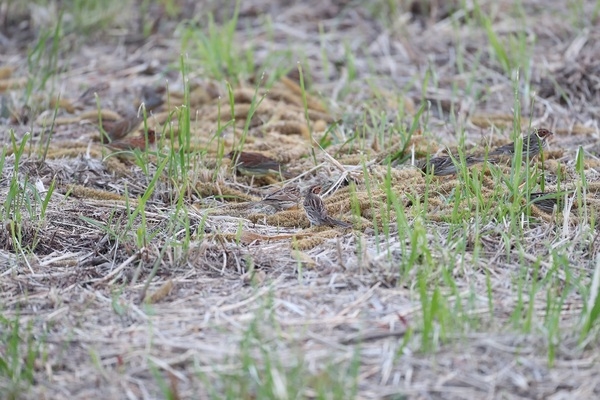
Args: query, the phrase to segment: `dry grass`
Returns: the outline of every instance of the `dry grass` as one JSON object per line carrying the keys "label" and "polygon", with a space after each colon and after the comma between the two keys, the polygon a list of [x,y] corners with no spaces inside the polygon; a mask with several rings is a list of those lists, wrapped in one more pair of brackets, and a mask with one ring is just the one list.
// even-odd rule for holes
{"label": "dry grass", "polygon": [[[514,83],[475,17],[477,10],[430,1],[419,7],[402,2],[392,11],[386,1],[366,7],[349,2],[273,2],[259,0],[242,3],[236,36],[241,53],[252,48],[255,65],[270,65],[269,55],[290,51],[293,56],[280,63],[290,72],[280,78],[249,73],[228,92],[222,81],[212,79],[190,51],[186,82],[177,67],[181,39],[172,34],[176,21],[165,18],[149,38],[142,41],[130,32],[101,40],[61,38],[76,45],[52,75],[59,91],[34,93],[25,108],[27,38],[9,23],[6,54],[0,55],[1,139],[7,153],[0,180],[3,220],[0,239],[1,358],[10,360],[9,326],[20,325],[17,370],[32,370],[33,380],[15,392],[14,379],[0,366],[0,391],[21,398],[400,398],[597,398],[598,353],[596,327],[586,337],[581,331],[600,244],[594,222],[600,210],[597,111],[597,21],[581,20],[576,8],[530,0],[518,7],[509,2],[482,2],[482,9],[525,76],[519,83],[521,127],[544,126],[556,132],[547,152],[531,163],[532,176],[543,176],[546,192],[585,189],[585,198],[568,200],[566,208],[549,213],[535,206],[514,214],[500,211],[513,201],[511,162],[477,165],[468,174],[439,178],[425,177],[410,161],[451,150],[483,155],[486,147],[507,143],[515,118]],[[278,212],[248,205],[281,184],[279,177],[236,176],[224,154],[243,141],[245,151],[258,151],[283,163],[302,189],[319,180],[331,189],[324,199],[330,214],[353,224],[353,229],[311,228],[301,208]],[[102,143],[97,121],[135,115],[144,86],[164,86],[162,107],[153,111],[146,124],[161,136],[147,153],[115,154]],[[228,22],[232,9],[205,2],[202,14],[212,10],[218,23]],[[22,157],[10,140],[12,131],[18,143],[31,132]],[[27,344],[35,343],[35,362],[24,368]],[[302,89],[295,61],[304,67],[309,92]],[[39,200],[55,185],[42,218]],[[15,13],[29,22],[32,36],[43,22]],[[20,195],[6,211],[17,181]],[[582,15],[592,15],[593,5],[582,2]],[[84,90],[97,85],[99,102]],[[575,161],[579,147],[586,155],[582,166]],[[178,132],[189,132],[189,144],[178,140]],[[185,163],[177,164],[177,154],[190,155]],[[178,3],[189,17],[193,5]],[[127,137],[143,135],[143,124]],[[388,167],[392,155],[403,164]],[[115,24],[133,28],[117,18]],[[457,198],[462,189],[472,194]]]}

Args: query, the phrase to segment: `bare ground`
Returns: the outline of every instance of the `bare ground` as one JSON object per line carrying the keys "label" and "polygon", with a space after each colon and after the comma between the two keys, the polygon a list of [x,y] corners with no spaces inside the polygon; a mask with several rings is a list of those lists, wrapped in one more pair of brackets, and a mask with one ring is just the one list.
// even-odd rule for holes
{"label": "bare ground", "polygon": [[[62,39],[74,49],[61,60],[54,93],[38,93],[40,109],[30,114],[22,108],[23,80],[27,75],[28,30],[6,25],[0,64],[15,69],[4,80],[3,104],[18,116],[3,115],[0,135],[8,153],[0,182],[1,200],[7,198],[15,168],[10,128],[19,140],[31,131],[31,145],[18,166],[19,182],[47,190],[54,179],[56,187],[43,220],[23,205],[20,225],[23,254],[16,250],[9,219],[4,215],[0,257],[1,313],[8,321],[19,315],[21,336],[41,345],[32,385],[22,392],[22,398],[162,398],[161,381],[181,398],[221,398],[232,386],[261,398],[260,384],[271,379],[272,398],[288,398],[288,387],[298,387],[298,396],[311,398],[338,388],[342,398],[598,398],[598,347],[594,338],[580,342],[581,314],[594,269],[598,243],[593,225],[579,214],[566,217],[539,212],[523,226],[522,237],[508,237],[506,220],[484,226],[478,255],[455,250],[463,236],[468,250],[476,233],[457,229],[447,219],[454,205],[444,200],[460,182],[457,177],[427,183],[419,171],[408,167],[393,170],[392,183],[406,202],[433,187],[423,220],[410,204],[405,211],[409,227],[425,230],[430,252],[417,256],[410,271],[399,271],[412,252],[394,222],[385,241],[380,226],[385,194],[380,187],[387,169],[378,162],[401,148],[398,137],[366,133],[367,147],[340,145],[357,130],[363,109],[381,111],[398,124],[410,124],[424,97],[432,105],[411,144],[417,157],[458,145],[458,131],[466,130],[465,149],[507,142],[514,106],[514,85],[495,56],[482,28],[471,26],[445,5],[430,10],[402,4],[386,23],[386,9],[333,1],[242,3],[237,35],[242,50],[253,48],[256,65],[268,63],[267,54],[291,49],[290,75],[275,84],[253,117],[246,147],[287,163],[303,187],[314,181],[340,182],[348,176],[356,180],[359,218],[352,221],[349,188],[344,186],[326,200],[331,213],[355,224],[353,231],[309,228],[301,209],[272,214],[240,204],[240,200],[257,200],[270,182],[234,176],[215,139],[219,103],[229,113],[226,85],[209,79],[203,66],[191,61],[188,73],[192,114],[190,154],[198,150],[184,188],[179,177],[159,180],[145,207],[149,241],[135,239],[140,219],[128,227],[128,215],[148,187],[159,156],[140,168],[131,158],[113,156],[99,141],[95,98],[79,96],[89,87],[99,87],[100,108],[125,116],[134,113],[144,86],[168,86],[172,97],[149,118],[150,127],[179,129],[170,112],[180,110],[183,84],[178,66],[181,43],[173,21],[164,20],[147,40],[137,40],[133,18],[117,20],[123,28],[84,41],[70,34]],[[547,152],[548,186],[560,172],[567,185],[576,185],[575,156],[579,145],[585,150],[590,214],[597,213],[598,164],[599,22],[575,17],[593,15],[590,3],[579,13],[545,1],[524,1],[521,10],[507,2],[483,2],[493,27],[503,40],[514,34],[527,35],[530,85],[520,85],[521,96],[536,95],[534,104],[522,99],[523,124],[551,128],[556,134]],[[445,312],[454,322],[436,316],[429,339],[422,338],[424,304],[419,294],[421,257],[430,257],[441,266],[426,279],[431,296],[447,270],[455,285],[439,287],[449,307]],[[336,143],[326,150],[335,160],[318,151],[314,163],[295,67],[300,60],[309,79],[308,118],[317,138],[338,118],[346,122],[334,130]],[[226,129],[222,135],[225,153],[239,140],[255,89],[249,77],[233,89],[236,106],[236,129]],[[62,98],[46,158],[41,160],[54,110],[47,101],[60,92]],[[232,11],[209,3],[187,8],[186,16],[215,9],[217,22],[226,20]],[[483,170],[483,195],[491,194],[497,185]],[[558,310],[547,310],[548,296],[565,296]],[[155,150],[160,154],[177,145],[162,136]],[[529,289],[538,279],[548,286],[529,299]],[[530,333],[522,333],[530,303],[533,309]],[[556,316],[557,335],[548,335],[550,316]],[[34,33],[40,23],[33,13],[28,25]],[[175,217],[180,193],[185,214]],[[558,259],[570,267],[567,272],[557,271]],[[366,178],[359,162],[371,161]],[[514,15],[526,13],[526,27]],[[0,390],[11,388],[8,380],[0,381]],[[7,355],[8,343],[0,345],[0,354]],[[422,351],[425,341],[431,340],[431,351]]]}

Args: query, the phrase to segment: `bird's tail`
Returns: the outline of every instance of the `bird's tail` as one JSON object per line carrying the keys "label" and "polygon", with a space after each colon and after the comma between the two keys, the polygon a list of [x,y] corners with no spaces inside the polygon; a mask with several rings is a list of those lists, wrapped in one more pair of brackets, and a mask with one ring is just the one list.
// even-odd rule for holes
{"label": "bird's tail", "polygon": [[333,218],[329,218],[328,221],[331,225],[335,225],[340,227],[347,228],[352,227],[352,224],[347,223],[343,221],[338,220]]}

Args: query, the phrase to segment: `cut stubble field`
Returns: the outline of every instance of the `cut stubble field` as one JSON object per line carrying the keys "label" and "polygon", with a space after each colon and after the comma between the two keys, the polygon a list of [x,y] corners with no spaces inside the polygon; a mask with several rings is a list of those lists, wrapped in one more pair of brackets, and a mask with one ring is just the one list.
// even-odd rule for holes
{"label": "cut stubble field", "polygon": [[[600,1],[316,1],[106,1],[99,8],[95,2],[38,0],[27,5],[11,2],[0,3],[0,213],[0,398],[229,399],[436,399],[599,398],[600,242],[596,220],[600,206],[599,140]],[[303,205],[308,189],[313,188],[307,207],[329,214],[308,220]]]}

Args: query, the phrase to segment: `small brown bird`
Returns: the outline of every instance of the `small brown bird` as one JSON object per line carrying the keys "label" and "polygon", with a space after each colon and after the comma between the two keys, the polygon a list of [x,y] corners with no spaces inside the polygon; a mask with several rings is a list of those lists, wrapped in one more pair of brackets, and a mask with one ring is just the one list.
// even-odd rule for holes
{"label": "small brown bird", "polygon": [[117,140],[111,142],[106,144],[107,147],[113,150],[118,151],[130,151],[136,149],[144,151],[155,145],[156,141],[156,134],[154,130],[150,129],[149,128],[147,138],[143,135],[130,136]]}
{"label": "small brown bird", "polygon": [[[452,175],[457,173],[457,167],[450,156],[443,156],[431,158],[428,162],[426,160],[421,169],[424,173],[431,173],[436,176],[443,176]],[[466,166],[469,167],[478,163],[486,161],[482,158],[471,156],[467,156],[465,159]],[[456,161],[459,161],[458,157]]]}
{"label": "small brown bird", "polygon": [[544,212],[548,213],[552,213],[556,205],[558,211],[562,210],[563,206],[563,199],[558,197],[559,193],[549,193],[539,192],[537,193],[530,193],[530,202]]}
{"label": "small brown bird", "polygon": [[[119,140],[123,138],[128,134],[140,126],[140,125],[144,120],[144,115],[141,111],[136,114],[127,116],[116,121],[108,120],[102,120],[102,128],[110,140],[113,141]],[[144,102],[146,113],[149,113],[162,105],[164,102],[161,95],[155,90],[145,86],[142,91],[143,102]]]}
{"label": "small brown bird", "polygon": [[333,218],[329,216],[320,195],[322,188],[320,185],[313,185],[307,190],[303,205],[306,215],[312,226],[320,226],[324,225],[333,226],[339,226],[345,228],[351,227],[352,225],[342,221]]}
{"label": "small brown bird", "polygon": [[284,171],[280,163],[260,153],[252,152],[246,152],[232,151],[225,156],[231,159],[234,164],[237,171],[244,175],[259,177],[262,177],[270,175],[281,175],[286,179],[290,177],[288,173]]}
{"label": "small brown bird", "polygon": [[298,205],[301,195],[300,190],[297,186],[293,186],[289,185],[277,190],[269,194],[258,203],[266,204],[271,206],[278,210],[284,210],[292,208]]}
{"label": "small brown bird", "polygon": [[[547,146],[547,139],[554,133],[541,127],[540,129],[536,129],[530,134],[523,138],[522,153],[523,159],[527,159],[528,154],[530,159],[539,154],[541,149]],[[504,155],[513,155],[515,151],[515,143],[513,142],[506,145],[501,146],[492,151],[488,154],[489,156]]]}
{"label": "small brown bird", "polygon": [[106,133],[106,134],[111,141],[111,143],[120,140],[135,129],[141,124],[143,120],[143,116],[133,116],[124,118],[114,121],[102,121],[102,128]]}

